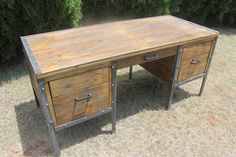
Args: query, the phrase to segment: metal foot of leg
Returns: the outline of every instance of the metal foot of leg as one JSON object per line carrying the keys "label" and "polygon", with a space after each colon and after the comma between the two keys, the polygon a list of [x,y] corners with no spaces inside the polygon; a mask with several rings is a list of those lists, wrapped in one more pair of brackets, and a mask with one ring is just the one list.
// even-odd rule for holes
{"label": "metal foot of leg", "polygon": [[117,111],[112,111],[112,133],[115,133],[116,131],[116,113],[115,112]]}
{"label": "metal foot of leg", "polygon": [[166,101],[165,109],[168,110],[170,109],[170,106],[172,103],[173,96],[174,90],[175,89],[170,86],[168,91],[167,102]]}
{"label": "metal foot of leg", "polygon": [[132,66],[130,66],[129,71],[129,79],[132,79],[132,68],[133,70]]}
{"label": "metal foot of leg", "polygon": [[202,81],[202,84],[200,89],[199,96],[201,96],[203,92],[205,86],[206,80],[206,76],[205,76]]}
{"label": "metal foot of leg", "polygon": [[50,135],[50,137],[51,139],[54,152],[55,157],[56,156],[60,156],[60,149],[59,144],[57,140],[55,130],[53,126],[48,121],[47,123]]}

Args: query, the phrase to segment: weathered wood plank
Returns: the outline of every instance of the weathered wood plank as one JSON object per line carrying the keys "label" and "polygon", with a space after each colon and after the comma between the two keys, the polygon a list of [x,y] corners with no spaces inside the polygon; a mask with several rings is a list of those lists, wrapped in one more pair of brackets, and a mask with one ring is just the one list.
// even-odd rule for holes
{"label": "weathered wood plank", "polygon": [[[90,71],[70,76],[56,80],[50,81],[49,83],[51,91],[51,95],[54,107],[57,123],[58,125],[63,123],[68,122],[77,118],[100,111],[109,107],[111,107],[111,67],[102,67],[104,68],[97,69]],[[75,98],[81,99],[86,97],[91,93],[91,98],[82,100],[77,102],[76,103]]]}
{"label": "weathered wood plank", "polygon": [[162,58],[171,56],[175,56],[177,51],[177,47],[173,47],[173,48],[164,49],[162,50],[156,51],[149,53],[138,55],[136,56],[123,59],[117,61],[117,66],[118,66],[117,68],[119,69],[127,67],[138,64],[141,64],[152,61],[154,60],[146,60],[145,57],[151,57],[156,55],[159,57],[156,57],[158,60]]}
{"label": "weathered wood plank", "polygon": [[81,88],[84,88],[101,84],[108,82],[109,82],[110,71],[111,70],[107,67],[104,68],[95,70],[72,76],[56,80],[52,81],[50,81],[50,87],[52,95],[52,97],[56,97],[62,95],[74,92]]}
{"label": "weathered wood plank", "polygon": [[[107,108],[111,106],[110,97],[110,83],[105,83],[103,84],[79,89],[76,91],[72,93],[66,93],[63,95],[56,97],[52,97],[55,108],[55,111],[57,119],[58,124],[63,124],[63,123],[71,121],[82,116],[88,115]],[[81,101],[77,103],[75,103],[75,99],[76,97],[81,98],[86,97],[90,92],[91,94],[91,98],[87,100],[87,99]]]}
{"label": "weathered wood plank", "polygon": [[213,41],[207,41],[209,42],[205,42],[197,44],[192,46],[187,46],[189,47],[184,48],[184,51],[182,56],[182,60],[186,60],[195,56],[197,56],[205,54],[209,54],[212,42]]}
{"label": "weathered wood plank", "polygon": [[169,57],[168,57],[158,60],[141,64],[142,67],[155,76],[166,82],[168,84],[170,84],[171,78],[173,76],[171,76],[173,68],[173,64],[175,56],[171,56]]}
{"label": "weathered wood plank", "polygon": [[[181,63],[179,72],[178,81],[178,82],[188,79],[197,75],[205,72],[207,62],[209,54],[210,53],[206,54],[205,54],[197,56],[194,57],[186,60],[182,60]],[[193,59],[199,59],[199,63],[197,64],[193,64],[191,63]]]}
{"label": "weathered wood plank", "polygon": [[48,83],[45,83],[45,92],[47,96],[48,103],[50,112],[54,126],[57,126],[57,122],[55,114],[54,106],[52,102],[51,94]]}
{"label": "weathered wood plank", "polygon": [[75,69],[70,71],[66,71],[63,73],[58,74],[58,75],[56,74],[49,77],[47,77],[43,80],[46,82],[52,81],[53,80],[57,80],[61,78],[64,78],[70,76],[79,74],[90,71],[106,67],[111,67],[111,63],[110,62],[106,62],[102,64],[98,64],[84,67],[82,66],[79,68],[75,68]]}
{"label": "weathered wood plank", "polygon": [[188,43],[218,36],[218,32],[169,15],[167,16],[163,16],[116,22],[72,29],[35,35],[27,36],[26,39],[29,44],[32,51],[32,54],[37,61],[41,72],[37,74],[37,78],[44,78],[50,76],[50,77],[57,74],[64,73],[65,71],[69,72],[81,66],[89,66],[93,64],[103,63],[121,59],[144,53],[166,48],[187,44]]}

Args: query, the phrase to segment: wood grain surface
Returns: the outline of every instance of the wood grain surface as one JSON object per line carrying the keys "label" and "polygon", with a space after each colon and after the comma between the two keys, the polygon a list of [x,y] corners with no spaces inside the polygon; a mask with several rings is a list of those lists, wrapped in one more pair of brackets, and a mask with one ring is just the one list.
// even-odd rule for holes
{"label": "wood grain surface", "polygon": [[27,52],[26,54],[31,53],[39,66],[40,72],[36,74],[38,78],[43,78],[75,69],[85,65],[96,64],[124,58],[140,54],[187,43],[200,40],[214,37],[218,35],[218,32],[172,16],[166,15],[167,16],[162,16],[139,19],[116,22],[83,27],[78,28],[46,33],[28,36],[26,38],[32,52]]}
{"label": "wood grain surface", "polygon": [[142,64],[141,65],[142,67],[155,76],[159,78],[163,81],[165,81],[169,86],[171,82],[172,73],[173,71],[173,67],[175,56],[168,56],[170,57],[166,57],[155,61],[149,62]]}
{"label": "wood grain surface", "polygon": [[[183,54],[181,60],[179,73],[178,78],[178,82],[188,79],[197,75],[205,72],[206,67],[212,44],[212,41],[206,41],[208,42],[204,42],[190,46],[185,47],[183,50]],[[195,64],[191,64],[194,59],[199,61],[199,63]]]}
{"label": "wood grain surface", "polygon": [[[162,60],[160,59],[165,58],[171,56],[175,56],[177,51],[177,47],[173,47],[171,48],[165,49],[152,52],[139,55],[118,60],[117,64],[117,68],[119,69],[127,67],[134,65],[141,64],[152,61],[157,60]],[[154,57],[154,59],[150,59],[150,60],[145,59],[145,57],[150,57],[148,58]],[[158,57],[155,57],[156,56]]]}
{"label": "wood grain surface", "polygon": [[[111,67],[103,68],[75,75],[61,79],[56,80],[49,83],[51,91],[53,105],[57,123],[59,125],[73,120],[83,116],[89,115],[107,108],[111,107],[111,83],[110,85],[111,79],[111,73],[110,75]],[[86,97],[91,94],[91,98],[88,99],[84,99],[80,101],[75,101],[75,98],[81,99]]]}

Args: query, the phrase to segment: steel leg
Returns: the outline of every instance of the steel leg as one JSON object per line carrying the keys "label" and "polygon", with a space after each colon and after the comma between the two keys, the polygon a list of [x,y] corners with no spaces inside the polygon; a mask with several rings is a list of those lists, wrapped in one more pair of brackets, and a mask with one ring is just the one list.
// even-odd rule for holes
{"label": "steel leg", "polygon": [[52,123],[47,122],[47,124],[49,131],[52,144],[55,156],[59,156],[60,154],[60,149],[59,144],[57,140],[55,129]]}
{"label": "steel leg", "polygon": [[115,133],[116,131],[116,93],[117,89],[116,78],[117,64],[116,62],[112,62],[112,133]]}
{"label": "steel leg", "polygon": [[31,74],[30,71],[28,63],[26,61],[26,64],[25,64],[29,72],[29,76],[30,78],[31,84],[33,91],[36,103],[38,109],[39,107],[40,109],[40,104],[36,95],[33,85],[33,79]]}
{"label": "steel leg", "polygon": [[215,39],[212,44],[213,47],[212,47],[210,56],[208,64],[206,68],[206,73],[203,79],[199,94],[199,96],[201,96],[203,92],[205,85],[209,70],[209,69],[212,59],[214,53],[217,40],[218,39]]}
{"label": "steel leg", "polygon": [[177,78],[179,69],[180,59],[181,61],[182,49],[179,47],[178,46],[177,52],[173,66],[173,70],[172,74],[171,83],[169,87],[167,99],[166,105],[165,107],[167,111],[170,107],[170,106],[172,103],[173,94],[176,86]]}
{"label": "steel leg", "polygon": [[172,104],[172,100],[174,91],[174,87],[173,89],[172,86],[169,86],[168,93],[167,101],[166,104],[165,109],[168,110],[170,109],[170,105]]}
{"label": "steel leg", "polygon": [[132,79],[132,71],[133,67],[131,66],[130,65],[129,72],[129,79]]}
{"label": "steel leg", "polygon": [[45,88],[43,80],[41,80],[37,81],[37,83],[39,91],[39,100],[41,104],[41,107],[45,117],[47,125],[49,130],[50,136],[51,139],[54,152],[55,155],[58,156],[60,155],[60,149],[59,144],[57,140],[55,130],[51,116],[49,109],[47,97],[45,92]]}
{"label": "steel leg", "polygon": [[204,78],[203,78],[200,90],[199,95],[200,97],[202,95],[205,85],[205,84],[207,77],[205,75]]}
{"label": "steel leg", "polygon": [[33,88],[33,91],[36,103],[38,109],[39,107],[40,109],[40,104],[37,97],[35,92]]}

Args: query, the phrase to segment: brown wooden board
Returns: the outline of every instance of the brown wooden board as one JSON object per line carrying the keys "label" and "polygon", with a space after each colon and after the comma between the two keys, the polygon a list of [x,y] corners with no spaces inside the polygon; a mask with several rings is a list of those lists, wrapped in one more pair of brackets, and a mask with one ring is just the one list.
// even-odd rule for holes
{"label": "brown wooden board", "polygon": [[173,64],[174,62],[175,56],[172,56],[168,57],[154,61],[145,63],[140,65],[142,66],[142,67],[155,76],[159,78],[164,81],[169,85],[171,80],[173,68]]}
{"label": "brown wooden board", "polygon": [[[91,114],[111,107],[111,68],[109,67],[99,69],[83,73],[52,81],[49,82],[54,109],[57,122],[58,125],[74,120],[83,116],[86,116]],[[90,94],[91,98],[87,99],[83,99],[89,96]],[[80,101],[75,101],[75,99],[82,99]]]}
{"label": "brown wooden board", "polygon": [[182,60],[186,60],[190,58],[194,58],[193,57],[205,54],[209,54],[212,43],[212,41],[206,41],[208,42],[204,42],[200,43],[185,47],[183,52],[182,59]]}
{"label": "brown wooden board", "polygon": [[83,88],[109,82],[110,80],[110,68],[106,67],[104,68],[95,70],[87,72],[81,74],[75,75],[61,79],[55,80],[50,82],[50,90],[51,88],[52,97],[56,97],[62,95],[70,93],[77,91],[78,88]]}
{"label": "brown wooden board", "polygon": [[[110,96],[110,88],[109,83],[105,83],[103,84],[79,89],[73,93],[67,94],[67,93],[63,95],[53,98],[53,102],[55,107],[55,112],[57,120],[57,123],[60,124],[74,120],[83,116],[86,116],[96,112],[101,111],[110,107],[111,107]],[[81,98],[86,97],[90,92],[91,94],[91,98],[82,100],[76,103],[75,100],[76,97]]]}
{"label": "brown wooden board", "polygon": [[[117,61],[118,66],[117,68],[119,69],[134,65],[141,64],[152,61],[157,60],[159,60],[163,58],[171,56],[175,56],[177,51],[177,47],[174,47],[166,49],[156,51],[143,54],[135,56],[122,59]],[[151,59],[146,59],[144,58],[148,57]]]}
{"label": "brown wooden board", "polygon": [[[202,54],[204,55],[200,55],[193,58],[191,58],[187,60],[182,61],[181,64],[180,69],[179,71],[178,82],[188,79],[197,75],[205,72],[207,62],[209,54]],[[201,61],[197,64],[192,64],[193,59],[197,59]]]}
{"label": "brown wooden board", "polygon": [[[212,41],[206,41],[208,42],[204,42],[191,45],[183,48],[183,54],[181,60],[179,73],[178,78],[178,82],[180,82],[193,77],[200,74],[204,73],[205,71],[208,60],[208,56],[209,56],[212,44]],[[194,60],[198,62],[195,64],[193,64]]]}
{"label": "brown wooden board", "polygon": [[139,19],[103,24],[59,31],[28,36],[26,38],[30,48],[26,55],[32,54],[31,56],[39,66],[40,72],[36,73],[37,78],[43,78],[73,70],[82,66],[101,63],[120,59],[152,51],[184,44],[195,41],[216,37],[218,32],[172,16],[168,15],[166,16],[162,16]]}

